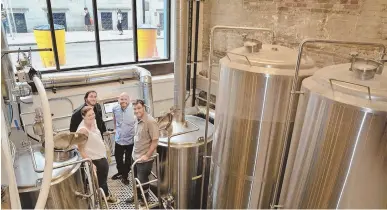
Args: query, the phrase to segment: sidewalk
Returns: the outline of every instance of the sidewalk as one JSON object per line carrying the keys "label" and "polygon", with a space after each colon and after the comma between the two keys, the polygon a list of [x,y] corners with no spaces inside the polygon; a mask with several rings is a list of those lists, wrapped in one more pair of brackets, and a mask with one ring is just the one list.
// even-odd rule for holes
{"label": "sidewalk", "polygon": [[[95,32],[81,31],[72,31],[70,32],[66,32],[66,44],[76,43],[80,43],[95,42]],[[113,31],[100,31],[99,34],[101,42],[110,41],[133,41],[133,35],[132,30],[124,30],[123,35],[120,35],[118,31],[111,30]],[[8,45],[11,46],[37,45],[36,44],[35,38],[33,33],[15,33],[13,38],[9,34],[7,37]],[[163,39],[164,37],[163,31],[161,31],[161,36],[157,36],[157,39]]]}

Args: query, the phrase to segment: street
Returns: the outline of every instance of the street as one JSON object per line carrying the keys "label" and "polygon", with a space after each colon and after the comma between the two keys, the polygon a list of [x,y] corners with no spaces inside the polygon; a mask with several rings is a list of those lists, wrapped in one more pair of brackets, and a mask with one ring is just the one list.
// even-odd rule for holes
{"label": "street", "polygon": [[[85,43],[70,43],[66,44],[66,65],[61,66],[65,68],[75,67],[97,65],[96,42],[87,42]],[[110,64],[117,63],[130,62],[134,61],[133,41],[120,41],[108,41],[100,42],[101,52],[102,64]],[[156,44],[157,48],[158,58],[156,59],[162,59],[166,58],[164,51],[165,48],[164,43],[164,39],[157,39]],[[36,53],[32,53],[32,63],[33,67],[39,70],[44,67],[41,61],[39,53],[34,52]],[[24,45],[19,47],[22,49],[35,48],[38,46],[35,45]],[[17,59],[17,54],[13,54],[11,56],[14,63]],[[18,46],[11,46],[10,49],[18,49]],[[54,67],[47,69],[52,69],[56,67]]]}

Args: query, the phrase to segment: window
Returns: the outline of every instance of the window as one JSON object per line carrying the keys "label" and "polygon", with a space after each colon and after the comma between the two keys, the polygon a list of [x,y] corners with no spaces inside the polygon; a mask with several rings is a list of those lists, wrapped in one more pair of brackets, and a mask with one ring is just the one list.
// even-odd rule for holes
{"label": "window", "polygon": [[53,20],[54,24],[65,26],[64,27],[67,32],[66,16],[66,14],[64,13],[53,13]]}
{"label": "window", "polygon": [[[158,61],[166,61],[170,59],[169,41],[170,37],[169,23],[170,11],[170,0],[115,0],[113,5],[110,0],[57,1],[38,1],[10,0],[3,3],[2,18],[2,26],[7,33],[7,39],[10,49],[47,48],[53,48],[54,52],[42,53],[33,53],[31,58],[33,66],[39,70],[68,70],[130,64],[142,63]],[[13,61],[17,61],[17,54],[11,54]],[[55,42],[51,36],[53,30],[55,30]],[[56,42],[56,47],[52,44]],[[54,28],[49,27],[53,24]]]}
{"label": "window", "polygon": [[27,26],[26,22],[25,15],[24,13],[13,13],[14,18],[15,22],[16,32],[19,33],[27,33]]}

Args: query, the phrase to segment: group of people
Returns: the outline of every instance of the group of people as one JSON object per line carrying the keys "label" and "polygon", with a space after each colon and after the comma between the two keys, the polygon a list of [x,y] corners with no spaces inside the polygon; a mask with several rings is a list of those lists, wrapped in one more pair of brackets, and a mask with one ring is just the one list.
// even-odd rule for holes
{"label": "group of people", "polygon": [[[130,98],[126,92],[119,95],[119,104],[113,108],[113,116],[115,135],[115,156],[118,173],[110,177],[115,180],[121,179],[125,186],[129,184],[128,176],[131,166],[134,161],[138,161],[135,166],[133,172],[135,176],[142,183],[148,183],[153,163],[152,157],[155,153],[159,137],[159,129],[156,120],[150,115],[146,113],[144,101],[138,99],[131,105]],[[79,132],[89,136],[86,143],[78,146],[78,150],[83,158],[90,158],[93,163],[93,168],[97,175],[99,185],[103,190],[109,203],[114,204],[121,202],[109,192],[107,183],[109,167],[103,136],[107,130],[104,122],[102,118],[102,111],[101,107],[97,102],[97,95],[96,91],[88,91],[84,97],[85,103],[75,110],[72,116],[70,126],[70,132]],[[142,186],[145,194],[145,199],[149,199],[149,184]],[[144,203],[139,188],[137,188],[137,193],[140,203]],[[134,197],[130,197],[124,202],[129,203],[134,202]]]}

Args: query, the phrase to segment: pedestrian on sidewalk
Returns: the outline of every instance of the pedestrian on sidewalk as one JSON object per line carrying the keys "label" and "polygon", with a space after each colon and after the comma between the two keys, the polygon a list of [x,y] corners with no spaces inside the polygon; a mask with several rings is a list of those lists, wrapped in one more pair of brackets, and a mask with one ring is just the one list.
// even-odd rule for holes
{"label": "pedestrian on sidewalk", "polygon": [[121,180],[125,185],[129,184],[128,176],[130,167],[132,163],[131,160],[134,143],[135,127],[136,122],[134,113],[133,108],[130,102],[130,98],[128,94],[124,92],[120,94],[119,99],[119,105],[116,105],[113,109],[113,118],[115,133],[115,156],[118,173],[112,176],[113,181],[121,178]]}
{"label": "pedestrian on sidewalk", "polygon": [[91,17],[87,7],[85,7],[84,10],[84,17],[85,27],[86,31],[92,31],[92,28]]}
{"label": "pedestrian on sidewalk", "polygon": [[117,16],[117,28],[120,33],[121,36],[123,34],[122,23],[122,13],[120,9],[118,9]]}

